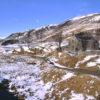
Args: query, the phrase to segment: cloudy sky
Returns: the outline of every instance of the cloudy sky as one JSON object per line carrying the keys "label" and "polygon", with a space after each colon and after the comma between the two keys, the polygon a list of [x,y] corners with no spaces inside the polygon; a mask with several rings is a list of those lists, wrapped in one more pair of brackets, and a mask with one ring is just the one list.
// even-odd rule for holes
{"label": "cloudy sky", "polygon": [[82,15],[93,13],[100,13],[100,0],[0,0],[0,37],[5,37],[14,32],[26,31],[27,30],[39,27],[43,25],[44,26],[50,24],[57,24],[71,18]]}

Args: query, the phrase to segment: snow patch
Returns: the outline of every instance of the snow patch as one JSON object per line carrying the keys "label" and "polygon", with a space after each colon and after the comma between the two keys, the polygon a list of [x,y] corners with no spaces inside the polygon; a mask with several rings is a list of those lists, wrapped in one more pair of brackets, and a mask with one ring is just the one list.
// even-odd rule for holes
{"label": "snow patch", "polygon": [[[93,58],[97,57],[97,55],[89,55],[87,56],[82,60],[76,63],[76,64],[75,68],[79,68],[79,65],[88,61],[92,59]],[[90,64],[89,62],[87,66],[92,66],[92,64],[95,65],[95,64],[91,62]]]}
{"label": "snow patch", "polygon": [[29,65],[24,62],[16,62],[18,63],[7,64],[3,65],[3,63],[0,67],[0,81],[1,83],[2,79],[7,79],[11,81],[9,87],[10,90],[9,91],[13,92],[13,90],[11,90],[12,86],[16,86],[15,87],[19,95],[23,95],[25,96],[25,100],[37,100],[39,99],[44,100],[45,96],[45,95],[47,92],[47,90],[51,88],[52,84],[53,83],[48,82],[50,83],[44,84],[44,82],[42,80],[40,75],[41,71],[39,65],[35,64],[37,65]]}
{"label": "snow patch", "polygon": [[24,51],[30,52],[29,47],[25,46],[21,47],[25,50]]}
{"label": "snow patch", "polygon": [[66,76],[65,74],[62,78],[62,80],[66,80],[71,78],[71,77],[75,76],[74,73],[68,72],[67,71]]}
{"label": "snow patch", "polygon": [[96,62],[88,62],[87,65],[87,67],[95,67],[97,65]]}
{"label": "snow patch", "polygon": [[96,16],[90,21],[99,21],[100,20],[100,16]]}
{"label": "snow patch", "polygon": [[84,98],[83,94],[77,94],[73,92],[75,91],[71,91],[71,99],[68,100],[84,100]]}
{"label": "snow patch", "polygon": [[[86,17],[89,17],[98,14],[98,13],[89,14],[84,16],[78,16],[78,17],[74,17],[72,20],[74,21],[74,20],[78,20]],[[97,17],[97,16],[96,17]],[[96,18],[95,18],[96,19]],[[97,19],[98,19],[98,18]]]}
{"label": "snow patch", "polygon": [[79,94],[74,92],[75,91],[71,91],[71,99],[68,100],[94,100],[96,99],[92,96],[88,95],[86,95],[86,99],[83,94]]}
{"label": "snow patch", "polygon": [[87,16],[78,16],[80,17],[75,17],[72,19],[73,21],[78,20],[82,18],[85,18]]}
{"label": "snow patch", "polygon": [[97,64],[100,64],[100,58],[99,58],[95,60]]}
{"label": "snow patch", "polygon": [[90,56],[86,56],[83,61],[84,62],[86,62],[93,58],[94,58],[98,55],[88,55]]}

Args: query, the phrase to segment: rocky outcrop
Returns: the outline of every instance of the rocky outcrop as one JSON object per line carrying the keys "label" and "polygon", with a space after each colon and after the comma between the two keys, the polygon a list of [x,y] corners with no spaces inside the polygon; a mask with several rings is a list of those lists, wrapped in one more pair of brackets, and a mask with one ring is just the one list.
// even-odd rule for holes
{"label": "rocky outcrop", "polygon": [[[81,32],[75,35],[75,36],[79,43],[76,47],[76,50],[80,50],[81,48],[82,51],[91,50],[99,50],[100,49],[99,46],[99,40],[95,37],[99,37],[96,35],[94,37],[94,34],[85,32]],[[80,45],[79,46],[79,44],[80,44]]]}
{"label": "rocky outcrop", "polygon": [[7,40],[2,43],[1,45],[5,45],[14,44],[18,43],[18,40],[12,39],[11,40]]}

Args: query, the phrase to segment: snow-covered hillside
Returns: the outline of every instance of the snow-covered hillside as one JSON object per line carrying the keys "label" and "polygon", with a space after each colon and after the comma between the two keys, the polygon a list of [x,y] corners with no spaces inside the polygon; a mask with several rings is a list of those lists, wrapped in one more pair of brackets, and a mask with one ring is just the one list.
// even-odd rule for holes
{"label": "snow-covered hillside", "polygon": [[8,90],[11,94],[12,93],[18,97],[18,100],[100,100],[100,23],[99,18],[100,20],[100,14],[90,14],[88,15],[74,18],[63,23],[56,25],[51,25],[35,29],[30,30],[25,32],[12,34],[8,37],[4,39],[0,42],[0,83],[4,83],[3,82],[4,79],[8,80]]}
{"label": "snow-covered hillside", "polygon": [[[3,79],[6,79],[10,81],[9,84],[9,91],[14,93],[15,95],[19,96],[19,100],[23,98],[23,99],[28,100],[38,100],[51,99],[56,100],[57,98],[61,100],[67,100],[65,99],[72,100],[85,100],[83,99],[90,100],[96,100],[100,92],[100,88],[96,89],[99,85],[100,87],[100,82],[98,74],[97,75],[92,73],[84,72],[84,68],[83,71],[75,70],[76,69],[80,69],[80,65],[84,63],[85,64],[86,62],[87,68],[93,68],[93,67],[97,68],[98,67],[99,69],[100,61],[100,57],[97,55],[89,55],[83,58],[75,63],[76,66],[74,70],[73,68],[64,65],[62,62],[62,65],[59,61],[64,58],[63,54],[64,53],[60,54],[60,58],[56,55],[49,56],[47,61],[43,60],[45,59],[41,57],[39,59],[39,55],[36,57],[35,57],[31,55],[19,54],[21,55],[11,52],[9,51],[12,50],[16,48],[17,51],[18,47],[14,45],[11,46],[10,44],[9,48],[10,48],[8,53],[7,48],[3,46],[2,48],[4,52],[1,53],[0,60],[0,81],[1,83]],[[24,51],[29,53],[25,48]],[[81,84],[76,82],[84,82]],[[78,89],[78,88],[80,88],[80,92]],[[71,59],[72,58],[68,59],[71,60]],[[89,71],[91,69],[87,70]],[[79,72],[80,74],[80,75],[78,74]],[[75,82],[74,84],[72,83]],[[92,60],[93,58],[93,62]],[[76,87],[77,84],[77,88]]]}

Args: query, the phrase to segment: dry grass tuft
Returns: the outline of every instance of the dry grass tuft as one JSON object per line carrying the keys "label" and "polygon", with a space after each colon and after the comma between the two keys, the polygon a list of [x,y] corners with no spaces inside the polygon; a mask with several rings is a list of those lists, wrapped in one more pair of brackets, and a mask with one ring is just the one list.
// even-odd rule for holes
{"label": "dry grass tuft", "polygon": [[60,99],[65,98],[67,100],[71,97],[71,91],[74,91],[76,93],[81,93],[85,96],[84,97],[87,95],[91,95],[95,97],[95,98],[99,97],[97,96],[100,95],[100,80],[95,79],[97,78],[92,78],[91,76],[83,75],[81,76],[74,76],[71,78],[67,80],[62,81],[58,83],[53,86],[53,91],[51,88],[52,92],[51,95],[49,92],[46,96],[46,99],[51,98],[49,99],[55,98],[55,100],[62,100]]}

